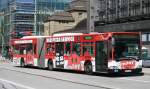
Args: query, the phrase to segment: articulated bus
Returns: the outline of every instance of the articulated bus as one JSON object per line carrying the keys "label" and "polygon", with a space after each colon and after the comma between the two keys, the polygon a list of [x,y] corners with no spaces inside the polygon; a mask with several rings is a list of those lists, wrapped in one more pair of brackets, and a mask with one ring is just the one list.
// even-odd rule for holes
{"label": "articulated bus", "polygon": [[11,40],[11,45],[13,52],[13,62],[18,65],[22,67],[29,65],[32,66],[36,66],[42,68],[48,68],[49,70],[58,69],[66,69],[71,70],[84,71],[89,74],[93,73],[93,72],[114,73],[140,73],[142,70],[141,49],[141,40],[140,33],[138,32],[108,32],[104,33],[92,33],[88,34],[76,33],[67,35],[63,34],[50,36],[27,36],[19,39],[15,39]]}

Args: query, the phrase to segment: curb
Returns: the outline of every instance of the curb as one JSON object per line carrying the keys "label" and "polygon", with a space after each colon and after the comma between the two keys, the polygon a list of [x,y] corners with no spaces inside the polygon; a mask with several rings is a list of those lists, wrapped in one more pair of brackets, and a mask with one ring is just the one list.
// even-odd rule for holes
{"label": "curb", "polygon": [[146,75],[150,75],[150,73],[146,72],[143,72],[145,76]]}
{"label": "curb", "polygon": [[144,75],[150,75],[150,73],[144,73]]}
{"label": "curb", "polygon": [[142,71],[144,74],[145,75],[150,75],[150,68],[143,68]]}

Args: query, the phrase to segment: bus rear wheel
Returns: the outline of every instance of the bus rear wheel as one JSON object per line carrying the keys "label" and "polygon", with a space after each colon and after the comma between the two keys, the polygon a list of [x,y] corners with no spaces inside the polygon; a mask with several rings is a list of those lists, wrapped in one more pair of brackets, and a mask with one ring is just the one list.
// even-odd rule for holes
{"label": "bus rear wheel", "polygon": [[48,63],[48,70],[52,71],[53,69],[53,63],[54,62],[50,61]]}
{"label": "bus rear wheel", "polygon": [[87,63],[86,63],[84,67],[86,75],[87,74],[92,74],[93,73],[92,66],[91,62]]}

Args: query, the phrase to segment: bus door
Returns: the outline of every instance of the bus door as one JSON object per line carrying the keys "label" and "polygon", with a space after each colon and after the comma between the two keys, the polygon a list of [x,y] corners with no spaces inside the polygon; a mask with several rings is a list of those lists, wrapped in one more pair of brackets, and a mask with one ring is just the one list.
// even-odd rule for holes
{"label": "bus door", "polygon": [[56,57],[55,60],[56,58],[56,63],[55,64],[57,68],[64,68],[64,56],[63,58],[64,52],[64,43],[58,42],[60,43],[56,43],[55,46]]}
{"label": "bus door", "polygon": [[96,42],[96,49],[95,47],[96,53],[96,60],[95,58],[96,66],[96,71],[98,71],[105,72],[107,68],[107,62],[108,64],[107,56],[108,52],[107,51],[107,45],[108,47],[107,41],[100,41],[102,42],[98,41],[100,42]]}
{"label": "bus door", "polygon": [[45,38],[39,38],[37,43],[39,44],[37,45],[38,51],[38,63],[39,67],[44,68],[45,66],[45,49],[44,51],[45,43]]}

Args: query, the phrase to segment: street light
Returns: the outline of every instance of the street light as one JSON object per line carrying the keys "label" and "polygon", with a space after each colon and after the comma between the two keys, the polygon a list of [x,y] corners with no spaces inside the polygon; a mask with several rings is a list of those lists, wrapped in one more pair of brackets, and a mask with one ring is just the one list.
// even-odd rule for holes
{"label": "street light", "polygon": [[37,0],[35,0],[34,5],[35,3],[34,7],[35,5],[34,16],[34,31],[36,36],[37,34]]}
{"label": "street light", "polygon": [[[4,34],[3,33],[4,29],[4,25],[3,22],[4,24],[3,19],[2,17],[1,22],[1,29],[0,27],[1,31],[1,37],[2,43],[1,44],[2,50],[1,48],[1,53],[3,53],[4,47]],[[1,11],[0,13],[0,17],[1,15],[3,18],[4,14],[4,11]]]}

